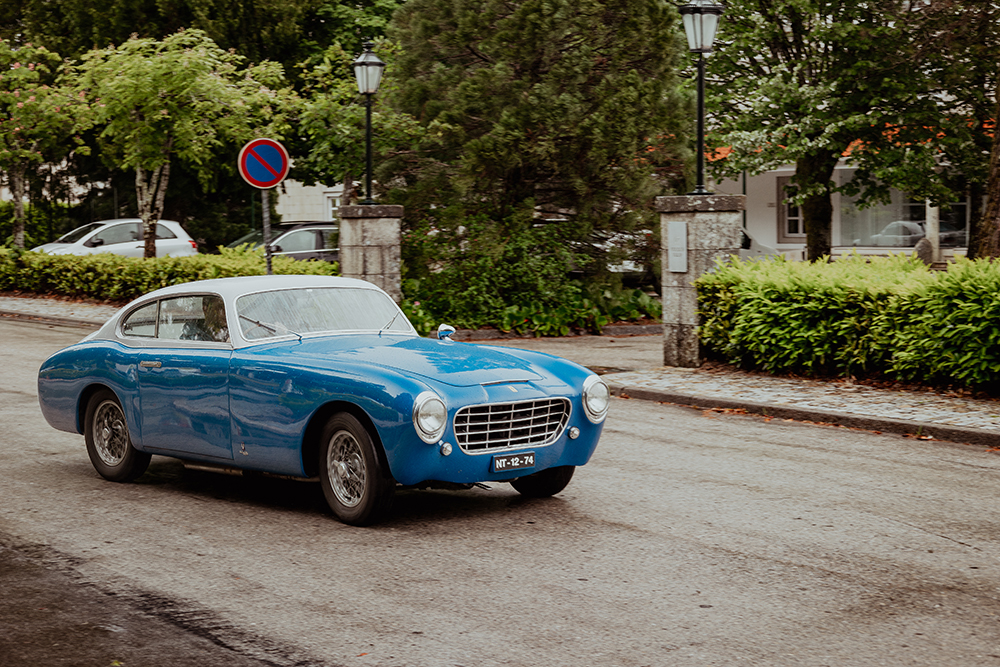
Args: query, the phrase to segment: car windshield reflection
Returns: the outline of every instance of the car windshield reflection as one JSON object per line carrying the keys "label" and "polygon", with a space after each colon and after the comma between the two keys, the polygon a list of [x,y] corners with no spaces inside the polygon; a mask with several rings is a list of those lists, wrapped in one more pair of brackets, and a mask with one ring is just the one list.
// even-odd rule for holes
{"label": "car windshield reflection", "polygon": [[411,333],[412,327],[393,301],[384,293],[370,289],[346,288],[301,288],[254,293],[241,296],[235,302],[243,337],[248,341],[288,335],[293,331],[295,335],[350,331],[385,331]]}

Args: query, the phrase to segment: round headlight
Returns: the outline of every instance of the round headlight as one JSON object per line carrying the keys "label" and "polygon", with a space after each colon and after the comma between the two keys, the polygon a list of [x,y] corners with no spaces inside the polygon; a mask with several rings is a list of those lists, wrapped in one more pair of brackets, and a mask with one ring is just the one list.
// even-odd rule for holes
{"label": "round headlight", "polygon": [[599,377],[595,375],[590,375],[584,383],[583,390],[583,400],[584,410],[589,420],[594,423],[600,423],[606,416],[610,403],[610,391],[606,383]]}
{"label": "round headlight", "polygon": [[442,400],[435,394],[428,391],[418,395],[414,405],[413,414],[413,420],[415,428],[420,438],[426,442],[432,444],[437,442],[443,434],[447,423],[447,410]]}

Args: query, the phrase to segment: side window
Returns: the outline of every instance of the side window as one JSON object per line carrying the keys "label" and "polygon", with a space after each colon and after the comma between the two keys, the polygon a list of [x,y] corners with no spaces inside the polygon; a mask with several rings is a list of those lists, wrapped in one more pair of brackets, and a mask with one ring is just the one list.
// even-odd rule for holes
{"label": "side window", "polygon": [[104,246],[121,243],[135,242],[141,239],[140,223],[122,223],[108,226],[92,237],[88,243],[91,247],[100,245]]}
{"label": "side window", "polygon": [[156,239],[172,239],[177,238],[175,233],[174,233],[166,226],[161,224],[157,224],[156,233]]}
{"label": "side window", "polygon": [[281,238],[277,243],[280,247],[282,252],[293,252],[310,251],[316,249],[316,234],[314,230],[299,230],[290,232]]}
{"label": "side window", "polygon": [[124,336],[147,337],[154,337],[156,333],[157,310],[158,302],[154,302],[136,310],[126,317],[122,325],[122,332]]}
{"label": "side window", "polygon": [[225,342],[229,340],[229,335],[223,300],[219,296],[210,295],[169,298],[162,300],[158,320],[157,337],[161,339]]}

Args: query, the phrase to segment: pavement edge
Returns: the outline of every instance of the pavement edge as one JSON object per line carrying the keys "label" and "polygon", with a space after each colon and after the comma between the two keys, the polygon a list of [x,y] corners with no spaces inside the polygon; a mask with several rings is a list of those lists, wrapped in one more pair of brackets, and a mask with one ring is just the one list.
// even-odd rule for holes
{"label": "pavement edge", "polygon": [[816,408],[801,408],[785,405],[695,395],[623,385],[608,378],[612,395],[628,398],[675,404],[703,409],[723,409],[742,410],[752,414],[775,418],[817,422],[858,429],[949,441],[1000,449],[1000,435],[979,429],[890,418],[864,416]]}

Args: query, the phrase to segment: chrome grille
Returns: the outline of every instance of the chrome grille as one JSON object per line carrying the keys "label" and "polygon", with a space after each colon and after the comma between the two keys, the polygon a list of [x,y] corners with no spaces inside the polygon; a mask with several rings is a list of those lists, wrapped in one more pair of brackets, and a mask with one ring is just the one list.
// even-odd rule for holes
{"label": "chrome grille", "polygon": [[455,416],[454,425],[458,444],[464,451],[472,452],[528,446],[540,446],[549,444],[559,437],[567,425],[570,412],[570,402],[564,398],[555,398],[529,401],[472,406],[460,409]]}

